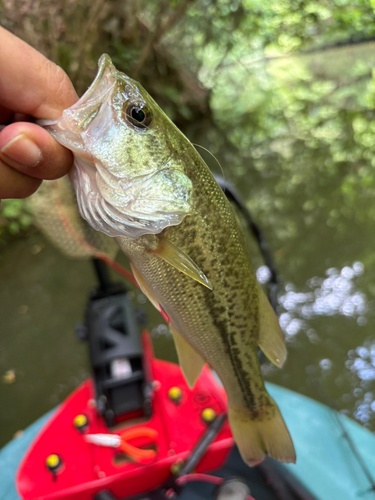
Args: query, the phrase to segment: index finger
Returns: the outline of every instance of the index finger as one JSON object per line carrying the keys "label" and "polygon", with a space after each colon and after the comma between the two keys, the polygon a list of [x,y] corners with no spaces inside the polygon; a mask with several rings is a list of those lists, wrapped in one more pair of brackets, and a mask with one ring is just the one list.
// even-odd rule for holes
{"label": "index finger", "polygon": [[57,119],[63,110],[75,103],[78,98],[73,86],[65,72],[59,67],[30,46],[0,26],[0,105],[15,112],[28,114],[40,119]]}

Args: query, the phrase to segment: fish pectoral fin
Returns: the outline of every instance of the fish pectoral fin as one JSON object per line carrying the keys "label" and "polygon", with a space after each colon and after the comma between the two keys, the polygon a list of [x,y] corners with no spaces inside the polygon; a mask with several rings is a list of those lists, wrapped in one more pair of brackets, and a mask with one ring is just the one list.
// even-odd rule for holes
{"label": "fish pectoral fin", "polygon": [[157,250],[149,250],[153,253],[164,260],[172,266],[209,289],[212,290],[213,288],[207,277],[192,259],[182,250],[164,238],[159,238],[159,244]]}
{"label": "fish pectoral fin", "polygon": [[160,310],[158,301],[157,300],[154,295],[144,281],[143,278],[132,262],[130,262],[130,264],[134,277],[135,277],[140,289],[146,296],[158,311]]}
{"label": "fish pectoral fin", "polygon": [[260,327],[259,346],[268,359],[274,364],[281,368],[285,361],[287,353],[284,338],[276,315],[266,296],[260,286],[259,284],[259,300],[260,322]]}
{"label": "fish pectoral fin", "polygon": [[169,322],[168,326],[174,340],[176,349],[178,355],[179,363],[189,387],[193,388],[197,379],[200,374],[205,362],[203,358],[182,336],[177,330],[173,323]]}

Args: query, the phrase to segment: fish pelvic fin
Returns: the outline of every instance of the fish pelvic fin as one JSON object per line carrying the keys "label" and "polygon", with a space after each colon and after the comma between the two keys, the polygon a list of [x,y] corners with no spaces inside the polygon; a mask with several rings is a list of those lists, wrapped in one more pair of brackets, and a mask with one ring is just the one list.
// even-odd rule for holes
{"label": "fish pelvic fin", "polygon": [[[169,320],[168,325],[169,329],[173,337],[179,361],[179,363],[185,378],[190,388],[193,388],[197,379],[198,378],[205,363],[205,361],[201,355],[191,346],[177,330],[173,323]],[[143,278],[135,266],[130,262],[132,271],[141,290],[147,297],[157,310],[160,310],[160,305],[152,292],[144,281]]]}
{"label": "fish pelvic fin", "polygon": [[270,412],[263,418],[255,418],[252,412],[247,407],[242,408],[228,407],[228,416],[233,435],[243,460],[250,466],[254,466],[261,462],[268,455],[281,462],[290,463],[296,463],[296,454],[292,440],[283,418],[275,402],[270,397]]}
{"label": "fish pelvic fin", "polygon": [[282,331],[279,324],[278,319],[273,309],[261,287],[258,284],[259,292],[260,329],[259,340],[259,347],[270,361],[278,367],[281,368],[285,362],[287,354],[285,342]]}
{"label": "fish pelvic fin", "polygon": [[167,262],[169,264],[199,283],[212,290],[213,288],[210,282],[204,273],[190,257],[181,249],[173,244],[165,238],[159,238],[159,244],[157,249],[150,251]]}
{"label": "fish pelvic fin", "polygon": [[179,360],[179,363],[185,378],[190,388],[193,388],[197,379],[198,378],[205,363],[205,361],[201,355],[193,348],[177,330],[173,323],[169,321],[168,325],[169,329],[172,334]]}

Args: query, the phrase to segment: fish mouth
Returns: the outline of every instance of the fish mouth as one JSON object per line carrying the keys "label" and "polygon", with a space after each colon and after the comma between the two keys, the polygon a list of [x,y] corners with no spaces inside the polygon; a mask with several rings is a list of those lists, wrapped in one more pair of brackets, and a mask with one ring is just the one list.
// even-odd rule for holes
{"label": "fish mouth", "polygon": [[107,54],[103,54],[100,58],[98,64],[98,71],[94,80],[87,90],[76,103],[69,108],[63,111],[62,115],[57,121],[45,120],[40,120],[37,122],[52,134],[56,138],[58,142],[72,151],[77,156],[85,161],[93,161],[93,157],[87,150],[81,135],[87,128],[98,112],[102,104],[108,95],[112,92],[116,85],[116,77],[118,72],[113,64],[111,59]]}

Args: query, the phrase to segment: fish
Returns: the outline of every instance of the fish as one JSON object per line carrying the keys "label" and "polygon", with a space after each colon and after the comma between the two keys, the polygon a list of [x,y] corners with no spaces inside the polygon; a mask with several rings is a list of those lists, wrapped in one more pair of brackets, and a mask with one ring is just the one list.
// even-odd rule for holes
{"label": "fish", "polygon": [[172,122],[140,84],[116,69],[108,55],[104,54],[99,60],[97,75],[85,94],[56,121],[42,123],[57,141],[74,152],[74,166],[70,174],[81,215],[93,228],[114,238],[128,259],[139,287],[166,319],[174,340],[181,368],[190,387],[194,385],[205,363],[215,370],[226,391],[228,404],[228,417],[233,436],[243,459],[250,466],[256,465],[268,455],[282,462],[295,462],[296,456],[291,437],[278,407],[265,388],[258,360],[259,347],[271,362],[280,368],[286,359],[286,347],[277,317],[256,279],[242,229],[235,212],[207,166],[192,144]]}

